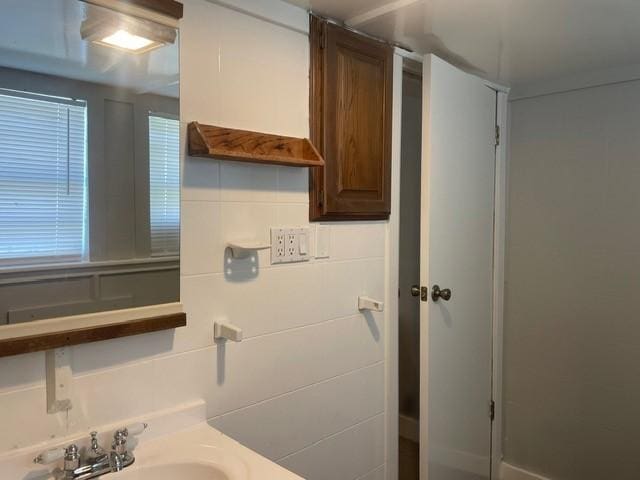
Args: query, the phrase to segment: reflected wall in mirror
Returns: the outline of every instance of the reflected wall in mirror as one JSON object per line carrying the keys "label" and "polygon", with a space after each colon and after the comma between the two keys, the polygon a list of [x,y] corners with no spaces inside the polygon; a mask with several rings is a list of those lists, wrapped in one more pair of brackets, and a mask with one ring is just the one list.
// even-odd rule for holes
{"label": "reflected wall in mirror", "polygon": [[176,29],[76,0],[3,0],[0,21],[0,325],[49,318],[179,301],[179,42]]}

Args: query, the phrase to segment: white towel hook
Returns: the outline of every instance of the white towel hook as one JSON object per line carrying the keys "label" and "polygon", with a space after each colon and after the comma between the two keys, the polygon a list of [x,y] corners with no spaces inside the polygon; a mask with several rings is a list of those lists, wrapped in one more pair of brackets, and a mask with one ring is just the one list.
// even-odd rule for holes
{"label": "white towel hook", "polygon": [[365,310],[381,312],[384,310],[384,302],[365,296],[358,296],[358,310]]}
{"label": "white towel hook", "polygon": [[214,322],[214,339],[223,339],[230,340],[236,342],[242,341],[243,333],[241,328],[229,323],[224,323]]}

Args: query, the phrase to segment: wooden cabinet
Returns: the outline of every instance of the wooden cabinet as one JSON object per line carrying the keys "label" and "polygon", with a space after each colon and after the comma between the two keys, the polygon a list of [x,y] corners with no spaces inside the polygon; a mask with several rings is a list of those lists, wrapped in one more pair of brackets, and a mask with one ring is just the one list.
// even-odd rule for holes
{"label": "wooden cabinet", "polygon": [[325,160],[325,166],[310,169],[310,220],[387,219],[390,211],[391,142],[393,55],[391,46],[340,27],[311,15],[310,125],[311,139]]}

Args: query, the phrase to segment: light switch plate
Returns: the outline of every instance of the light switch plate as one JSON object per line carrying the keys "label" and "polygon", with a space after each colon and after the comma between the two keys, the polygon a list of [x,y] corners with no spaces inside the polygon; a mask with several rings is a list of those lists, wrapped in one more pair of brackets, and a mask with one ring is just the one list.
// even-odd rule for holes
{"label": "light switch plate", "polygon": [[316,236],[315,247],[316,251],[315,258],[329,258],[330,254],[330,249],[331,227],[327,225],[317,225],[316,230]]}

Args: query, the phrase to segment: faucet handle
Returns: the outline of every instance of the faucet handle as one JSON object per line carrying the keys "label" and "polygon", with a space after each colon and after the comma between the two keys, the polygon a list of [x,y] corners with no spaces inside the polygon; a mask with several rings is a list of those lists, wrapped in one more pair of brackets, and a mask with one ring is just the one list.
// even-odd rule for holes
{"label": "faucet handle", "polygon": [[33,462],[39,464],[48,464],[64,458],[65,468],[69,467],[70,468],[75,465],[75,469],[79,464],[79,460],[80,456],[78,451],[78,447],[73,443],[65,448],[63,447],[52,448],[41,453],[33,459]]}
{"label": "faucet handle", "polygon": [[104,448],[99,445],[97,437],[98,433],[97,431],[90,432],[91,438],[91,442],[89,450],[86,454],[86,458],[87,462],[91,463],[95,462],[99,459],[106,457],[106,452]]}
{"label": "faucet handle", "polygon": [[[118,430],[114,434],[112,448],[116,453],[121,455],[127,453],[127,444],[129,436],[133,437],[137,435],[141,434],[148,427],[147,423],[138,423],[130,424]],[[134,438],[128,441],[132,449],[137,443]]]}
{"label": "faucet handle", "polygon": [[33,459],[33,462],[39,464],[49,464],[61,459],[65,456],[65,448],[59,447],[57,448],[53,448],[45,451],[41,453]]}
{"label": "faucet handle", "polygon": [[129,424],[122,429],[125,433],[126,436],[133,436],[138,435],[144,432],[148,426],[148,424],[146,423],[141,422],[137,423]]}
{"label": "faucet handle", "polygon": [[78,448],[75,444],[70,444],[64,451],[64,471],[66,472],[73,471],[80,467],[80,456]]}
{"label": "faucet handle", "polygon": [[121,455],[125,454],[127,450],[127,430],[126,428],[120,429],[115,432],[112,445],[112,449],[116,454]]}

